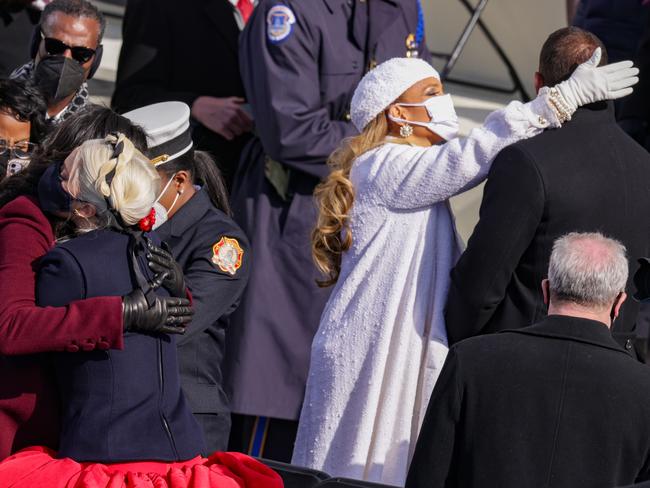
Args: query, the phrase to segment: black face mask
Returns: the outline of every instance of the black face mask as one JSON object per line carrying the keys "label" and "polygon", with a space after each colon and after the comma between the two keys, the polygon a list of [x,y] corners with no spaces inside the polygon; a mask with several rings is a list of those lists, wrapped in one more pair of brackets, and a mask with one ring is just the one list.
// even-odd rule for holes
{"label": "black face mask", "polygon": [[60,173],[62,162],[58,162],[49,166],[40,178],[37,189],[39,202],[42,210],[50,213],[59,212],[70,212],[71,208],[72,197],[62,188],[62,178]]}
{"label": "black face mask", "polygon": [[57,102],[73,94],[80,88],[84,81],[84,70],[78,62],[72,59],[62,56],[48,56],[41,59],[34,71],[34,80],[48,102]]}
{"label": "black face mask", "polygon": [[7,154],[3,154],[5,155],[0,155],[0,182],[5,176],[7,171],[7,167],[9,160],[9,155]]}

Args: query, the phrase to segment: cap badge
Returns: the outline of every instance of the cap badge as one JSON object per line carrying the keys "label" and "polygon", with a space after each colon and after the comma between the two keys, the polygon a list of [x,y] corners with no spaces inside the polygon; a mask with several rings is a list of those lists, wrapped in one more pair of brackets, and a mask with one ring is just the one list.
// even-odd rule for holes
{"label": "cap badge", "polygon": [[159,164],[163,163],[169,159],[169,155],[167,154],[163,154],[161,155],[156,157],[150,160],[153,165],[155,166]]}
{"label": "cap badge", "polygon": [[241,267],[244,252],[236,238],[222,237],[212,248],[213,252],[212,261],[220,270],[234,276],[239,268]]}

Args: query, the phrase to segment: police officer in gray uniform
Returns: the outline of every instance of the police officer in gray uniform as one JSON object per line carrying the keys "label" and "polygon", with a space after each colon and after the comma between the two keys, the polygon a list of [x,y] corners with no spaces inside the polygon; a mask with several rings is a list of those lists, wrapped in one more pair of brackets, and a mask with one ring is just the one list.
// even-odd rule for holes
{"label": "police officer in gray uniform", "polygon": [[349,106],[354,88],[366,71],[378,63],[394,57],[415,56],[431,59],[425,44],[422,10],[418,0],[261,0],[240,39],[240,67],[247,98],[252,107],[257,136],[245,147],[233,187],[232,201],[235,218],[250,238],[256,265],[251,270],[250,282],[241,306],[233,316],[227,351],[227,383],[234,415],[230,447],[277,460],[290,460],[308,370],[310,349],[329,290],[317,288],[315,280],[319,278],[311,258],[310,233],[317,219],[312,194],[315,187],[328,172],[326,160],[343,139],[357,132],[349,120]]}

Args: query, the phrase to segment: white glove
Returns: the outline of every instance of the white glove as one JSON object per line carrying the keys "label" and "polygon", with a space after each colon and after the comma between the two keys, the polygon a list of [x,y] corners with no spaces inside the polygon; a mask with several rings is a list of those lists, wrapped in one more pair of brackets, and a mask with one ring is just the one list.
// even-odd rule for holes
{"label": "white glove", "polygon": [[577,67],[569,79],[554,86],[573,113],[580,106],[600,101],[617,99],[631,94],[634,89],[630,88],[639,81],[638,77],[639,71],[631,61],[623,61],[599,67],[601,56],[601,48],[596,48],[590,59]]}

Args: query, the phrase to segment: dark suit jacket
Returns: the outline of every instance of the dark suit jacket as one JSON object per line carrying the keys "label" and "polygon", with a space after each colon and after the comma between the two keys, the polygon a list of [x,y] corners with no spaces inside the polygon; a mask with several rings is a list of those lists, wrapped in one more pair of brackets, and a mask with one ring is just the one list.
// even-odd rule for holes
{"label": "dark suit jacket", "polygon": [[648,9],[642,5],[642,0],[617,0],[613,2],[609,0],[580,0],[572,25],[579,27],[596,35],[605,45],[610,63],[633,58],[643,31]]}
{"label": "dark suit jacket", "polygon": [[[238,41],[240,32],[235,20],[232,6],[228,0],[186,0],[179,2],[172,0],[128,0],[123,25],[123,43],[119,61],[115,92],[112,101],[113,107],[120,113],[157,102],[179,100],[191,105],[198,96],[228,97],[234,96],[245,97],[244,90],[239,73],[238,52]],[[241,150],[250,136],[243,135],[230,142],[195,122],[193,133],[193,140],[198,149],[211,151],[218,161],[224,175],[229,178],[236,167]]]}
{"label": "dark suit jacket", "polygon": [[40,11],[33,8],[23,8],[16,12],[10,11],[0,1],[0,78],[6,78],[17,68],[30,61],[29,44],[36,24],[38,24],[40,17]]}
{"label": "dark suit jacket", "polygon": [[[630,264],[629,295],[634,291],[631,278],[637,266],[636,259],[650,253],[650,238],[648,214],[650,210],[650,155],[615,124],[611,104],[601,103],[577,110],[572,121],[560,129],[548,130],[536,137],[519,142],[503,150],[496,158],[489,174],[480,212],[480,220],[469,241],[467,249],[452,272],[446,315],[447,332],[450,344],[477,334],[499,331],[515,324],[530,325],[540,320],[547,311],[543,303],[540,282],[546,277],[552,245],[555,239],[569,232],[598,231],[621,241],[627,248]],[[614,327],[615,337],[630,349],[638,305],[631,299],[626,301]]]}
{"label": "dark suit jacket", "polygon": [[635,86],[632,94],[622,99],[617,107],[617,116],[623,128],[640,143],[648,149],[650,145],[649,129],[650,125],[650,15],[645,14],[645,20],[643,34],[640,40],[638,49],[633,59],[635,64],[640,69],[639,78],[639,83]]}
{"label": "dark suit jacket", "polygon": [[405,488],[482,488],[486,487],[513,488],[607,488],[650,479],[650,369],[633,358],[613,340],[607,327],[600,322],[558,315],[552,316],[533,326],[466,340],[452,347],[432,395],[416,447]]}

